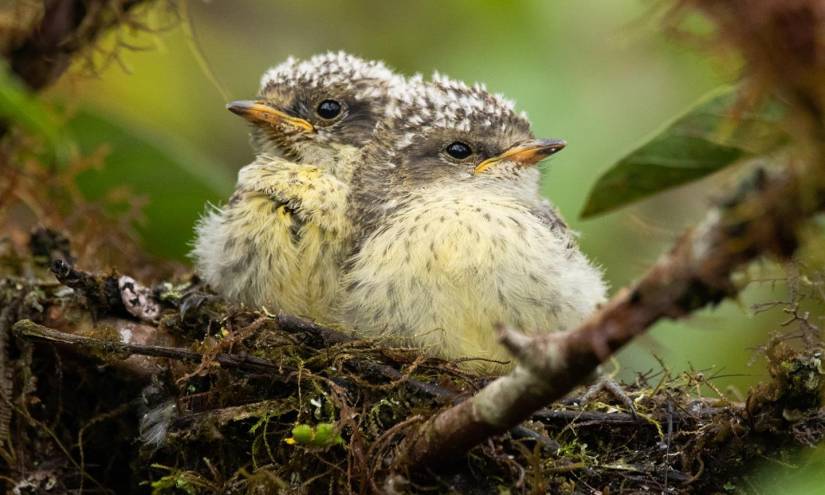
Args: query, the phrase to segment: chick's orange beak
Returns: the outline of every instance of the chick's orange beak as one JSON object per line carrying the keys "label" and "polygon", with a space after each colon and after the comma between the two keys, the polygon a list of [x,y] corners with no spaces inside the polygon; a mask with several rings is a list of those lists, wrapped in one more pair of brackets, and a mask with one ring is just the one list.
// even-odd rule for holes
{"label": "chick's orange beak", "polygon": [[227,104],[226,108],[230,111],[244,118],[248,121],[255,124],[261,124],[280,125],[285,124],[293,127],[302,132],[314,132],[314,126],[309,122],[301,118],[295,117],[276,109],[262,101],[242,100],[238,100]]}
{"label": "chick's orange beak", "polygon": [[499,163],[507,161],[516,163],[520,166],[530,166],[534,165],[553,154],[563,149],[566,145],[565,140],[555,139],[535,139],[522,142],[512,146],[502,153],[494,157],[484,160],[475,167],[474,173],[478,174]]}

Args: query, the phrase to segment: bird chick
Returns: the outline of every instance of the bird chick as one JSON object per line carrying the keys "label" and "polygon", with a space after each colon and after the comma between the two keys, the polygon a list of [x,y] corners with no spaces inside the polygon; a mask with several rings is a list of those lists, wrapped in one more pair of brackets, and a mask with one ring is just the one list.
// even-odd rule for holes
{"label": "bird chick", "polygon": [[404,80],[379,62],[371,62],[340,52],[319,55],[304,61],[291,59],[263,74],[258,99],[230,103],[227,108],[252,124],[252,143],[256,153],[255,161],[240,170],[236,190],[226,206],[211,209],[199,222],[193,253],[197,271],[212,287],[230,299],[326,321],[328,310],[337,293],[339,268],[348,250],[351,225],[347,210],[347,200],[352,171],[363,146],[371,140],[376,124],[385,117],[393,89]]}
{"label": "bird chick", "polygon": [[[475,357],[507,361],[508,355],[497,342],[495,324],[509,324],[529,334],[569,329],[579,323],[605,299],[606,288],[600,272],[578,249],[575,236],[550,204],[540,196],[538,162],[565,147],[564,141],[534,139],[527,118],[514,112],[512,103],[477,86],[473,87],[436,75],[431,83],[420,83],[415,91],[409,91],[404,114],[396,114],[377,139],[365,147],[365,159],[354,176],[352,201],[357,227],[354,252],[345,278],[340,317],[360,334],[400,339],[444,358]],[[481,362],[473,367],[487,371],[502,371],[500,367]]]}

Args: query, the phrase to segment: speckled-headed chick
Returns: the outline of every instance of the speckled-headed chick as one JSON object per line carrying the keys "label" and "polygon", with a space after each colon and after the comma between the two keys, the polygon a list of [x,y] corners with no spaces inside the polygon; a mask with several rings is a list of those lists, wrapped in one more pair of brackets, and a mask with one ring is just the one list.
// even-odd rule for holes
{"label": "speckled-headed chick", "polygon": [[[508,323],[528,333],[565,330],[577,325],[605,299],[606,288],[600,272],[578,249],[575,237],[552,206],[540,196],[538,162],[563,148],[564,141],[534,139],[527,118],[514,112],[512,103],[477,86],[472,87],[436,75],[431,83],[412,82],[406,94],[405,113],[397,113],[379,138],[365,148],[366,158],[354,177],[352,203],[357,214],[355,246],[342,292],[341,317],[360,334],[401,339],[445,358],[472,357],[507,360],[508,355],[496,340],[495,323]],[[482,364],[480,368],[490,371],[502,369]]]}
{"label": "speckled-headed chick", "polygon": [[341,52],[319,55],[302,62],[291,58],[263,75],[257,100],[231,102],[227,108],[252,123],[252,143],[257,155],[254,162],[240,170],[235,193],[224,207],[209,210],[198,224],[193,256],[198,273],[216,290],[229,298],[257,307],[261,306],[325,321],[338,287],[339,269],[348,248],[352,230],[347,205],[351,176],[363,146],[372,139],[376,124],[384,119],[395,87],[404,84],[403,79],[379,62],[367,61]]}

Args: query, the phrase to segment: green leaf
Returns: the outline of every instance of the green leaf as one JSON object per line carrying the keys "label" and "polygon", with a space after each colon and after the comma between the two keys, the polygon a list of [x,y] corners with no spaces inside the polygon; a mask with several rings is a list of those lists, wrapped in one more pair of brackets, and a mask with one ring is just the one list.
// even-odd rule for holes
{"label": "green leaf", "polygon": [[0,119],[6,122],[19,125],[28,131],[44,138],[51,150],[60,162],[65,162],[68,155],[69,145],[57,119],[28,90],[22,82],[17,79],[4,62],[0,61]]}
{"label": "green leaf", "polygon": [[290,445],[301,445],[325,448],[334,445],[339,445],[345,443],[340,434],[336,433],[334,424],[330,423],[318,423],[315,427],[305,424],[299,424],[292,428],[292,436],[283,440]]}
{"label": "green leaf", "polygon": [[78,178],[78,187],[90,199],[101,198],[114,188],[126,186],[132,194],[149,199],[143,210],[146,221],[139,229],[148,251],[159,256],[182,258],[189,252],[195,222],[202,213],[207,202],[219,203],[226,200],[235,182],[228,168],[195,149],[189,143],[123,122],[91,109],[84,109],[68,122],[69,131],[84,154],[93,153],[102,146],[107,150],[104,168],[84,171]]}
{"label": "green leaf", "polygon": [[312,441],[314,434],[313,428],[309,425],[305,424],[299,424],[294,427],[291,432],[294,439],[297,443],[309,443]]}
{"label": "green leaf", "polygon": [[738,113],[735,107],[739,95],[733,87],[713,92],[702,99],[690,110],[616,163],[599,178],[591,191],[581,214],[582,219],[613,210],[665,190],[699,179],[741,160],[772,151],[788,141],[788,136],[780,125],[785,113],[784,105],[772,100],[758,108]]}

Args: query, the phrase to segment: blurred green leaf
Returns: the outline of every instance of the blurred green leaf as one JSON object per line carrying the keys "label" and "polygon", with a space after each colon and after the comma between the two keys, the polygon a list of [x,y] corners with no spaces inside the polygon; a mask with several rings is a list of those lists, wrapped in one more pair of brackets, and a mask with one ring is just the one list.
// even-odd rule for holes
{"label": "blurred green leaf", "polygon": [[68,154],[68,142],[57,120],[28,90],[22,82],[12,73],[4,62],[0,61],[0,119],[10,123],[16,124],[35,134],[44,138],[55,155],[60,161],[64,161]]}
{"label": "blurred green leaf", "polygon": [[600,177],[591,191],[581,214],[582,219],[616,209],[654,194],[701,178],[743,159],[772,151],[788,141],[788,137],[780,125],[784,115],[784,106],[775,101],[770,101],[755,109],[737,113],[736,105],[738,94],[734,88],[724,88],[704,97],[691,109],[620,160]]}
{"label": "blurred green leaf", "polygon": [[189,250],[189,243],[193,236],[193,226],[207,202],[219,203],[227,198],[234,184],[234,179],[227,169],[186,142],[123,122],[87,108],[80,112],[68,123],[69,131],[85,155],[105,146],[107,150],[104,168],[83,171],[78,178],[79,188],[91,199],[99,199],[115,188],[125,186],[136,195],[148,198],[148,203],[143,211],[147,222],[140,227],[147,249],[154,254],[168,257],[183,258]]}
{"label": "blurred green leaf", "polygon": [[753,475],[749,476],[755,493],[780,493],[790,495],[825,495],[825,446],[821,445],[814,448],[801,448],[796,452],[792,452],[789,457],[776,455],[766,456],[766,462]]}

